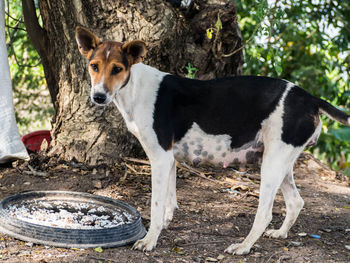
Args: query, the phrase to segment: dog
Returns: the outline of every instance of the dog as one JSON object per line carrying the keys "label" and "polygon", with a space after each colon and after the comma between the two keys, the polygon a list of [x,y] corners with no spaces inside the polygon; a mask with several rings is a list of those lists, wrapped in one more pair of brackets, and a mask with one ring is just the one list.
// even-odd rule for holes
{"label": "dog", "polygon": [[[146,46],[143,41],[137,40],[124,43],[112,41],[102,41],[90,31],[81,27],[76,27],[76,39],[80,53],[88,60],[91,80],[91,101],[98,105],[107,105],[113,101],[122,115],[129,130],[139,140],[151,163],[152,176],[151,221],[147,235],[133,245],[134,249],[149,251],[155,248],[162,229],[167,227],[173,217],[173,212],[177,208],[176,189],[176,161],[188,162],[194,165],[208,164],[226,167],[231,164],[240,164],[261,162],[261,179],[259,203],[254,222],[249,234],[242,243],[230,245],[225,251],[232,254],[242,255],[249,253],[252,246],[264,232],[266,236],[274,238],[286,238],[289,230],[296,220],[304,204],[293,179],[293,164],[305,147],[315,144],[321,131],[320,113],[345,125],[350,125],[350,116],[325,101],[311,95],[293,83],[283,80],[265,77],[249,76],[230,77],[203,81],[184,78],[160,71],[141,62],[146,53]],[[272,218],[272,210],[274,199],[279,186],[283,194],[286,205],[286,216],[280,228],[265,231]]]}

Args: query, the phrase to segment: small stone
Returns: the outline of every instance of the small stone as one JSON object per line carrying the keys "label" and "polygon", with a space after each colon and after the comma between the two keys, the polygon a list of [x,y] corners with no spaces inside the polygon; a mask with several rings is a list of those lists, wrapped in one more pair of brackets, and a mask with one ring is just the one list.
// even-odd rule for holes
{"label": "small stone", "polygon": [[22,184],[26,185],[30,185],[32,183],[28,182],[25,182]]}
{"label": "small stone", "polygon": [[194,262],[201,262],[201,259],[199,257],[195,256],[193,256],[192,259]]}
{"label": "small stone", "polygon": [[204,260],[210,262],[216,262],[219,260],[217,259],[212,257],[208,257]]}
{"label": "small stone", "polygon": [[31,242],[27,242],[26,241],[25,246],[29,247],[33,247],[33,243]]}
{"label": "small stone", "polygon": [[225,256],[221,254],[219,254],[217,258],[219,261],[225,258]]}
{"label": "small stone", "polygon": [[303,232],[299,233],[298,232],[298,236],[303,237],[307,236],[307,233]]}
{"label": "small stone", "polygon": [[290,244],[296,247],[298,247],[302,245],[302,242],[292,241],[291,240]]}
{"label": "small stone", "polygon": [[330,233],[332,230],[328,228],[322,229],[323,233],[324,232]]}
{"label": "small stone", "polygon": [[92,183],[95,188],[100,189],[102,188],[102,182],[99,180],[93,180]]}
{"label": "small stone", "polygon": [[350,232],[350,228],[347,228],[346,230],[345,228],[345,232]]}
{"label": "small stone", "polygon": [[350,250],[350,245],[345,245],[345,248],[348,250]]}

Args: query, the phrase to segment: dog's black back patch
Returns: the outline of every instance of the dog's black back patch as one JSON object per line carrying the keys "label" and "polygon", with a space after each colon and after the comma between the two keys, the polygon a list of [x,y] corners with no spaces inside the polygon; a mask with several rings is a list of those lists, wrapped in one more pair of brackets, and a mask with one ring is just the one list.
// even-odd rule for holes
{"label": "dog's black back patch", "polygon": [[206,134],[219,135],[227,134],[232,137],[231,148],[237,148],[255,139],[256,134],[261,128],[262,121],[268,117],[275,109],[284,91],[288,82],[281,80],[266,77],[244,76],[217,79],[205,81],[189,79],[171,75],[166,75],[160,84],[155,105],[153,127],[155,131],[160,145],[166,150],[172,147],[172,143],[180,140],[192,126],[195,121]]}

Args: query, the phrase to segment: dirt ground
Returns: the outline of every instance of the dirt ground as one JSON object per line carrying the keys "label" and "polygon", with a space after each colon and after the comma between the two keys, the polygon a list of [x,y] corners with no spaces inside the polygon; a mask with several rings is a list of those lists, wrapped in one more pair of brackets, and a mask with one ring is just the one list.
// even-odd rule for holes
{"label": "dirt ground", "polygon": [[[350,190],[348,178],[331,170],[323,165],[310,154],[303,154],[295,167],[295,176],[297,185],[305,202],[305,206],[286,240],[276,239],[260,238],[248,256],[233,256],[222,252],[229,244],[242,241],[252,226],[258,203],[259,169],[255,168],[215,170],[211,168],[192,168],[179,165],[177,182],[179,210],[175,211],[174,219],[167,230],[163,230],[158,241],[158,246],[154,251],[145,253],[131,250],[131,246],[107,249],[99,252],[93,249],[65,249],[45,246],[28,243],[0,234],[0,262],[7,262],[180,262],[350,262],[350,251],[346,247],[350,242]],[[32,155],[31,162],[15,162],[12,167],[0,167],[0,199],[26,190],[65,190],[87,192],[122,200],[137,208],[142,214],[144,224],[147,228],[149,223],[151,188],[150,168],[144,160],[126,160],[112,168],[103,166],[89,167],[73,162],[62,162],[40,155]],[[279,191],[274,207],[272,224],[268,227],[275,228],[280,226],[286,213],[282,195]],[[317,235],[321,238],[315,238],[310,235]]]}

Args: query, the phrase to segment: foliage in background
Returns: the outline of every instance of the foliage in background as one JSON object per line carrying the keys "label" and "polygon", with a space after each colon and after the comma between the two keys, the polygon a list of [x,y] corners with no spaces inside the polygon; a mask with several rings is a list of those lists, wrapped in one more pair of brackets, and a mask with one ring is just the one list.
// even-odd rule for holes
{"label": "foliage in background", "polygon": [[[328,1],[324,0],[302,0],[298,1],[286,0],[244,0],[235,2],[237,9],[241,31],[246,42],[244,50],[244,75],[262,75],[286,79],[297,84],[314,95],[322,98],[348,112],[350,103],[349,88],[350,80],[349,76],[350,64],[350,2],[339,0]],[[322,116],[323,126],[323,132],[316,147],[310,150],[337,169],[349,169],[350,163],[350,128],[342,126]]]}
{"label": "foliage in background", "polygon": [[53,115],[53,109],[48,89],[47,89],[42,65],[39,56],[29,40],[23,21],[21,0],[11,0],[5,2],[5,24],[7,49],[8,53],[12,83],[14,99],[16,119],[21,134],[40,129],[50,129],[50,122]]}
{"label": "foliage in background", "polygon": [[[241,0],[235,2],[238,14],[238,19],[245,42],[244,51],[245,58],[244,75],[262,75],[287,79],[297,84],[311,93],[345,109],[349,109],[350,98],[349,89],[350,80],[349,76],[350,64],[350,2],[339,0],[302,0],[298,1],[288,0]],[[16,117],[22,134],[33,130],[50,128],[50,121],[53,111],[39,56],[29,41],[23,22],[21,0],[8,0],[6,4],[6,12],[5,19],[10,67],[13,83]],[[326,118],[322,118],[324,124],[323,131],[317,147],[310,149],[335,168],[346,169],[350,170],[350,128],[344,127]],[[217,21],[213,21],[213,27],[207,30],[206,35],[214,40],[220,28],[220,16]],[[188,63],[188,77],[195,77],[196,68]]]}

